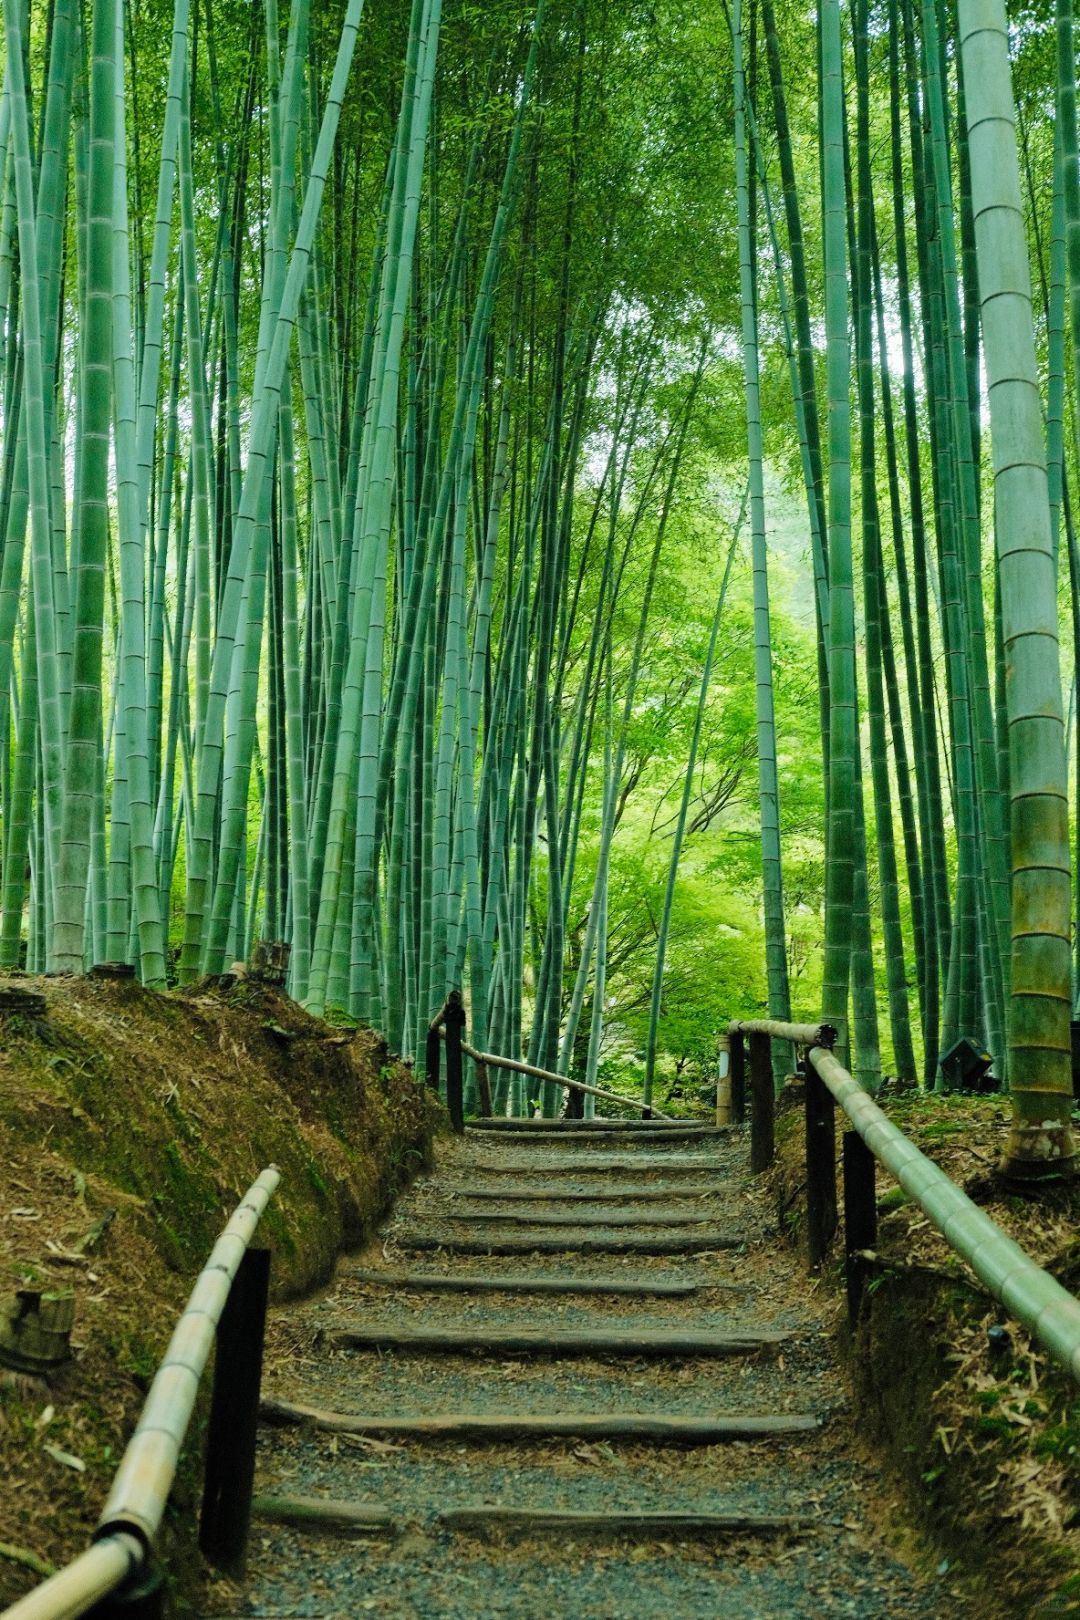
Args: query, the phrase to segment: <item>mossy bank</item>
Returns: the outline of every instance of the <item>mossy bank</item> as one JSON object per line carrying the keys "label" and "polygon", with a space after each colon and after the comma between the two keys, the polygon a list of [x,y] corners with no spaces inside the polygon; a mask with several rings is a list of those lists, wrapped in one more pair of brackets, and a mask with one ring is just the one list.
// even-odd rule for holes
{"label": "mossy bank", "polygon": [[[184,993],[155,994],[128,979],[19,977],[15,984],[45,996],[45,1016],[0,1015],[0,1292],[10,1296],[17,1288],[75,1291],[74,1358],[48,1380],[0,1372],[0,1607],[38,1579],[34,1566],[60,1565],[85,1544],[177,1313],[226,1217],[257,1173],[272,1162],[282,1170],[281,1185],[260,1227],[258,1241],[272,1249],[272,1290],[278,1301],[309,1290],[329,1278],[338,1252],[361,1243],[400,1185],[429,1159],[436,1112],[424,1087],[370,1031],[339,1029],[312,1018],[285,996],[249,979],[216,981]],[[165,1536],[187,1535],[198,1468],[196,1431],[174,1497]]]}
{"label": "mossy bank", "polygon": [[[913,1202],[878,1166],[878,1244],[856,1331],[847,1328],[839,1241],[825,1266],[823,1282],[833,1291],[838,1331],[848,1352],[853,1400],[865,1432],[894,1471],[943,1560],[985,1582],[984,1617],[1080,1615],[1080,1389],[987,1293]],[[1019,1197],[1001,1184],[996,1173],[1007,1130],[1007,1102],[1000,1098],[896,1096],[878,1098],[892,1119],[1023,1247],[1071,1290],[1080,1282],[1080,1245],[1076,1238],[1080,1190],[1063,1188],[1034,1199]],[[782,1227],[796,1244],[805,1239],[805,1143],[800,1091],[792,1087],[778,1120],[773,1186]],[[839,1134],[847,1124],[838,1110],[838,1165]]]}

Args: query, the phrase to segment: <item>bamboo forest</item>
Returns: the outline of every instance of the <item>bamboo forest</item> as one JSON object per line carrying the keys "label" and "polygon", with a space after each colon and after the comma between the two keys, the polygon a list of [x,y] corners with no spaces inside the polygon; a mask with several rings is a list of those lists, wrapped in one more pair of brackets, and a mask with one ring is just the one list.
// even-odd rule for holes
{"label": "bamboo forest", "polygon": [[[1074,0],[4,0],[0,4],[0,1284],[0,1466],[21,1482],[0,1514],[0,1597],[15,1620],[90,1613],[255,1615],[978,1616],[1080,1613],[1080,1155],[1080,176]],[[154,1550],[194,1402],[217,1334],[199,1548],[180,1492],[164,1520],[167,1579]],[[514,1473],[442,1476],[448,1438],[518,1445]],[[712,1356],[750,1357],[739,1398],[710,1393]],[[361,1446],[375,1496],[356,1505],[342,1483]],[[593,1384],[522,1359],[585,1357]],[[768,1436],[772,1474],[744,1478],[750,1445]],[[622,1552],[576,1554],[598,1530]]]}
{"label": "bamboo forest", "polygon": [[[359,8],[164,6],[8,2],[0,135],[3,478],[0,608],[4,964],[54,972],[131,960],[149,986],[220,972],[262,938],[289,942],[293,998],[373,1023],[408,1057],[451,986],[464,981],[479,1044],[590,1077],[639,1053],[648,1098],[657,1072],[703,1068],[724,1011],[805,1006],[850,1027],[858,1079],[873,1090],[882,1071],[936,1083],[939,1053],[969,1035],[1045,1114],[1068,1052],[1069,777],[1080,617],[1074,523],[1080,251],[1071,11],[1022,14],[1011,54],[983,61],[1003,17],[901,4],[778,16],[771,0],[750,8],[524,9]],[[964,29],[971,47],[985,107],[967,108]],[[815,94],[799,69],[818,55]]]}

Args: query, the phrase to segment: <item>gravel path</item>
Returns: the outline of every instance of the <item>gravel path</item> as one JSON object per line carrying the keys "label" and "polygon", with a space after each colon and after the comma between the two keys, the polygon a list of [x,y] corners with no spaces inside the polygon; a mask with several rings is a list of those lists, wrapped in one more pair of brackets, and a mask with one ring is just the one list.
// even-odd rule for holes
{"label": "gravel path", "polygon": [[[352,1536],[259,1522],[253,1526],[248,1579],[242,1589],[218,1580],[207,1591],[205,1614],[236,1620],[331,1620],[363,1614],[434,1620],[497,1616],[626,1620],[739,1620],[991,1616],[986,1598],[969,1599],[920,1544],[853,1432],[846,1387],[834,1346],[833,1307],[778,1238],[770,1208],[746,1171],[746,1141],[738,1132],[685,1146],[658,1142],[642,1132],[612,1169],[593,1168],[613,1150],[583,1133],[550,1144],[479,1132],[442,1145],[435,1173],[414,1185],[369,1251],[341,1264],[335,1284],[320,1298],[276,1312],[269,1342],[265,1391],[276,1398],[362,1418],[490,1414],[815,1415],[819,1430],[695,1447],[617,1439],[385,1439],[300,1426],[265,1427],[260,1436],[257,1490],[265,1495],[376,1504],[393,1512],[397,1532]],[[468,1330],[478,1338],[495,1329],[780,1332],[780,1344],[726,1359],[603,1359],[333,1349],[334,1331],[377,1325]],[[573,1253],[503,1256],[405,1251],[408,1236],[521,1233],[522,1214],[563,1215],[572,1242],[575,1213],[657,1216],[659,1192],[691,1177],[707,1223],[737,1236],[740,1247],[695,1254]],[[650,1527],[599,1537],[571,1529],[458,1531],[439,1521],[443,1511],[494,1507],[603,1513],[658,1510],[786,1518],[792,1527],[781,1532],[700,1534]],[[359,1270],[458,1276],[694,1281],[699,1291],[680,1297],[439,1292],[386,1286],[352,1275]],[[470,1189],[518,1185],[551,1193],[532,1202],[469,1199]],[[591,1224],[581,1232],[618,1241],[628,1228]],[[650,1225],[628,1229],[660,1237],[688,1229]],[[591,1195],[580,1204],[559,1198],[566,1188]]]}

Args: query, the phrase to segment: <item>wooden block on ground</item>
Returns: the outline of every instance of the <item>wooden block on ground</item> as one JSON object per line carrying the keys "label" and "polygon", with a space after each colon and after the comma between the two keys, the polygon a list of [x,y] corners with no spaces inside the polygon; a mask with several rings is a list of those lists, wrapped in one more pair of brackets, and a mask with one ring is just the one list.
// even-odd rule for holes
{"label": "wooden block on ground", "polygon": [[345,1501],[329,1498],[256,1496],[252,1503],[252,1518],[262,1522],[277,1523],[296,1528],[347,1534],[397,1530],[397,1522],[390,1510],[380,1505]]}

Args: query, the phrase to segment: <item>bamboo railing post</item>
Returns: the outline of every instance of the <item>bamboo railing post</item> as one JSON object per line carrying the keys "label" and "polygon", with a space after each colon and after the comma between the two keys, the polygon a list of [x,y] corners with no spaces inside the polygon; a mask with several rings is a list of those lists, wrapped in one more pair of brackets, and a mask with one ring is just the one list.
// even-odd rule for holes
{"label": "bamboo railing post", "polygon": [[715,1122],[717,1126],[728,1126],[731,1122],[731,1039],[727,1032],[721,1032],[718,1041],[718,1057],[715,1110]]}
{"label": "bamboo railing post", "polygon": [[775,1098],[771,1056],[771,1040],[768,1035],[754,1032],[749,1036],[751,1097],[750,1169],[755,1175],[764,1171],[772,1164],[774,1156],[774,1106]]}
{"label": "bamboo railing post", "polygon": [[248,1248],[241,1261],[218,1326],[199,1541],[202,1552],[212,1565],[233,1575],[243,1575],[251,1510],[265,1325],[269,1287],[270,1250]]}
{"label": "bamboo railing post", "polygon": [[745,1119],[745,1038],[741,1033],[736,1032],[731,1035],[730,1070],[730,1098],[731,1120],[733,1124],[743,1124]]}
{"label": "bamboo railing post", "polygon": [[818,1267],[824,1259],[837,1225],[836,1167],[835,1158],[835,1108],[832,1095],[811,1063],[805,1061],[800,1065],[805,1081],[808,1256],[810,1268]]}
{"label": "bamboo railing post", "polygon": [[462,1134],[464,1129],[463,1057],[462,1044],[466,1015],[460,990],[450,991],[444,1011],[444,1023],[446,1034],[446,1101],[452,1128],[456,1134]]}
{"label": "bamboo railing post", "polygon": [[853,1330],[857,1324],[866,1278],[865,1252],[875,1248],[877,1239],[876,1166],[874,1156],[857,1131],[845,1131],[843,1138],[843,1178],[845,1266],[849,1325]]}
{"label": "bamboo railing post", "polygon": [[[249,1517],[269,1260],[248,1252],[254,1231],[281,1179],[277,1166],[270,1165],[256,1178],[231,1216],[200,1273],[153,1380],[136,1429],[121,1459],[90,1548],[5,1610],[6,1620],[68,1620],[91,1613],[98,1620],[160,1620],[165,1612],[165,1588],[152,1556],[209,1356],[218,1334],[211,1430],[208,1446],[208,1495],[222,1506],[214,1515],[219,1547],[242,1549]],[[211,1492],[210,1481],[216,1466],[220,1485]]]}

